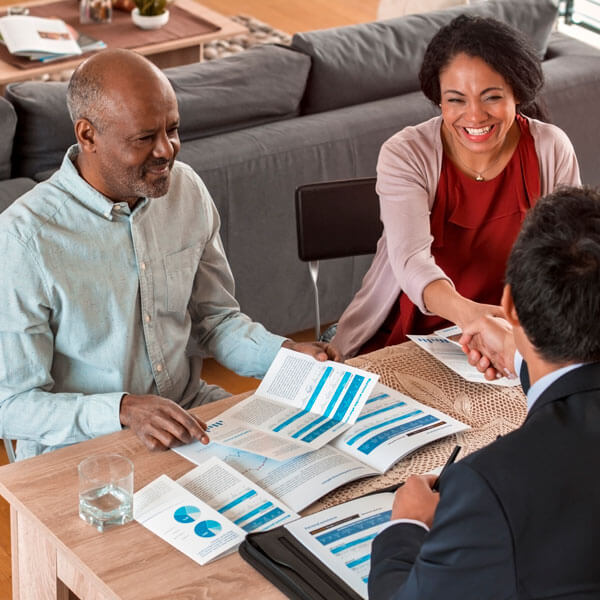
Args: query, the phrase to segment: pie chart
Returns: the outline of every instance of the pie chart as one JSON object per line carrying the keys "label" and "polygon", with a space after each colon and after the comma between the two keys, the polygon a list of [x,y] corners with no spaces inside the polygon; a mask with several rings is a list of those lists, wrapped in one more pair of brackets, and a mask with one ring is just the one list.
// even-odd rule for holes
{"label": "pie chart", "polygon": [[184,523],[191,523],[198,520],[201,512],[199,508],[194,506],[182,506],[174,511],[174,518],[177,522]]}
{"label": "pie chart", "polygon": [[222,530],[222,526],[219,522],[212,520],[208,520],[204,521],[201,521],[195,526],[194,530],[196,534],[200,537],[207,538],[214,537]]}

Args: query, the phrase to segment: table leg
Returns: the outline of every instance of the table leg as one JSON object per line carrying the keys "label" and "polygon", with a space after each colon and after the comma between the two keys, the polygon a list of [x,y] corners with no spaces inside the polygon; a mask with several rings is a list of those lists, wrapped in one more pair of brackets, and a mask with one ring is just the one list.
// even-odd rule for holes
{"label": "table leg", "polygon": [[68,588],[57,579],[56,562],[57,553],[55,547],[34,520],[11,506],[11,537],[12,559],[13,600],[68,600],[69,596]]}

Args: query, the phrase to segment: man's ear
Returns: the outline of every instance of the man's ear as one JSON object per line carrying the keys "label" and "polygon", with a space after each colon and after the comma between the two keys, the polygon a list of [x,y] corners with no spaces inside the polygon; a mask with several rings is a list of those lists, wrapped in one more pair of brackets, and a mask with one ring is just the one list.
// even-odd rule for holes
{"label": "man's ear", "polygon": [[503,293],[501,301],[501,305],[505,314],[506,319],[510,324],[513,328],[520,326],[518,315],[515,307],[512,295],[511,287],[508,283],[504,287]]}
{"label": "man's ear", "polygon": [[80,118],[76,122],[74,126],[75,135],[79,146],[82,151],[94,153],[95,149],[97,131],[91,122],[84,118]]}

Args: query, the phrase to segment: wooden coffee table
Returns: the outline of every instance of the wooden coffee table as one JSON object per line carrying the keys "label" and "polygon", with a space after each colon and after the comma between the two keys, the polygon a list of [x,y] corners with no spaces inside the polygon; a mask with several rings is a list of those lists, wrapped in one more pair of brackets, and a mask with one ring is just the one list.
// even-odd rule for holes
{"label": "wooden coffee table", "polygon": [[[218,13],[211,10],[192,0],[176,0],[173,5],[215,26],[215,30],[197,35],[191,35],[166,41],[152,42],[152,32],[147,32],[148,41],[131,49],[145,56],[161,68],[193,63],[202,60],[202,48],[205,43],[213,40],[230,38],[248,32],[245,27]],[[47,63],[32,68],[22,69],[8,63],[0,58],[0,91],[8,83],[39,78],[45,74],[55,73],[74,68],[91,54],[90,53],[70,59]],[[47,0],[43,2],[25,2],[18,5],[31,7],[48,4],[57,0]],[[73,6],[74,14],[78,9],[78,5],[74,1]],[[110,24],[101,26],[109,28]]]}

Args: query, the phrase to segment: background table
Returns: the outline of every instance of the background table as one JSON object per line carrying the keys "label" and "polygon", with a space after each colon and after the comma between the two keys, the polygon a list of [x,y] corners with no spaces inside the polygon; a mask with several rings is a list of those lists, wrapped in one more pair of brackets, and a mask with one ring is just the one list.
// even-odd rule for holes
{"label": "background table", "polygon": [[[115,452],[129,457],[135,464],[135,491],[165,472],[175,480],[194,466],[174,452],[150,453],[130,431],[122,431],[0,468],[0,493],[11,503],[11,520],[14,600],[67,600],[69,588],[84,600],[132,599],[163,600],[251,597],[269,600],[284,597],[270,583],[235,554],[201,567],[136,522],[99,533],[78,517],[77,464],[92,453]],[[458,442],[467,454],[518,426],[525,416],[525,400],[520,388],[503,388],[465,382],[411,342],[388,348],[351,360],[352,364],[380,374],[382,382],[470,424],[471,430],[430,444],[399,463],[385,475],[344,486],[313,505],[308,512],[352,498],[415,473],[421,473],[444,463],[453,445]],[[247,395],[243,394],[193,410],[204,419],[210,419]]]}
{"label": "background table", "polygon": [[[195,16],[216,26],[216,30],[208,33],[177,38],[155,43],[152,38],[156,35],[151,31],[145,32],[147,41],[141,43],[132,49],[148,58],[159,67],[163,68],[196,62],[202,60],[202,47],[204,43],[214,40],[228,38],[247,33],[247,29],[243,26],[214,11],[207,8],[193,0],[176,0],[175,5]],[[0,88],[11,82],[34,79],[43,75],[73,69],[81,62],[91,54],[87,53],[70,59],[41,64],[34,68],[21,69],[0,59]],[[37,6],[50,3],[57,0],[46,0],[42,2],[38,1],[32,2],[17,3],[21,6]],[[78,4],[73,0],[74,24],[77,29],[78,11]],[[105,24],[100,27],[110,28],[111,24]]]}

